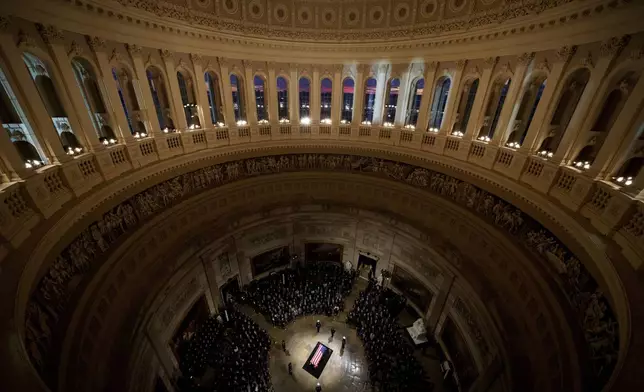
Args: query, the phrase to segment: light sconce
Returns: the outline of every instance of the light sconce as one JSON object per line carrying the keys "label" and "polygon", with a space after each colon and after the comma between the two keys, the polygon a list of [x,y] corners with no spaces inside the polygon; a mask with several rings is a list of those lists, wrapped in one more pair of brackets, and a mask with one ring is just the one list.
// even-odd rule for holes
{"label": "light sconce", "polygon": [[618,177],[613,177],[614,181],[618,183],[619,184],[623,184],[624,186],[628,186],[632,184],[633,182],[633,178],[629,176],[630,177],[625,177],[622,176]]}
{"label": "light sconce", "polygon": [[310,125],[311,123],[311,119],[309,117],[305,117],[301,119],[300,123],[303,125]]}

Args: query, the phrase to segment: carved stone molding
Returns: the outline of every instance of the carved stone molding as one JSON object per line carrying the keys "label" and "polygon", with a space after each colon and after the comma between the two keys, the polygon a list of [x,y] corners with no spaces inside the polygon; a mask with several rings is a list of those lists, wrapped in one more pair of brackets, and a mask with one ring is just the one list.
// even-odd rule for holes
{"label": "carved stone molding", "polygon": [[20,47],[33,48],[37,46],[35,41],[34,38],[22,30],[21,29],[18,33],[17,46]]}
{"label": "carved stone molding", "polygon": [[106,48],[106,41],[102,37],[92,36],[86,36],[86,40],[88,44],[89,47],[94,51],[98,51]]}
{"label": "carved stone molding", "polygon": [[116,49],[113,49],[113,50],[110,55],[109,60],[111,62],[115,62],[117,63],[122,61],[122,56],[120,52]]}
{"label": "carved stone molding", "polygon": [[68,56],[74,58],[72,57],[81,56],[83,53],[83,49],[74,39],[71,44],[67,52]]}
{"label": "carved stone molding", "polygon": [[558,60],[567,63],[577,51],[577,46],[572,45],[574,46],[564,46],[560,48],[557,52],[557,56]]}
{"label": "carved stone molding", "polygon": [[595,65],[594,62],[592,54],[590,51],[588,51],[586,56],[581,60],[582,65],[590,69],[593,69]]}
{"label": "carved stone molding", "polygon": [[11,23],[11,18],[8,16],[4,15],[0,15],[0,32],[7,31]]}
{"label": "carved stone molding", "polygon": [[534,59],[535,55],[534,51],[529,53],[525,53],[521,54],[518,58],[518,63],[522,65],[527,65]]}
{"label": "carved stone molding", "polygon": [[127,44],[126,46],[128,51],[132,57],[133,56],[139,55],[142,53],[142,49],[139,45],[133,44]]}
{"label": "carved stone molding", "polygon": [[159,52],[161,56],[164,61],[173,61],[174,59],[175,54],[173,51],[165,49],[163,49]]}
{"label": "carved stone molding", "polygon": [[488,57],[484,60],[484,64],[488,67],[492,67],[492,68],[498,63],[499,57],[497,56],[493,57]]}
{"label": "carved stone molding", "polygon": [[600,55],[603,57],[613,56],[617,56],[626,46],[630,41],[630,35],[625,35],[620,37],[614,37],[608,40],[603,42],[600,47]]}
{"label": "carved stone molding", "polygon": [[63,32],[52,25],[45,25],[38,23],[36,26],[40,35],[45,43],[49,44],[53,44],[62,41],[64,38]]}

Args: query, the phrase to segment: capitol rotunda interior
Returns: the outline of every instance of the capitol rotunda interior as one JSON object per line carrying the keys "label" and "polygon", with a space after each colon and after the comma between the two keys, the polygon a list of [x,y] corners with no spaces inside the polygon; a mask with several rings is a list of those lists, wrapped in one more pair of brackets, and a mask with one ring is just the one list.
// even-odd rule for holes
{"label": "capitol rotunda interior", "polygon": [[644,392],[644,0],[5,0],[0,3],[0,155],[0,391],[14,392],[296,392],[300,391],[469,392]]}

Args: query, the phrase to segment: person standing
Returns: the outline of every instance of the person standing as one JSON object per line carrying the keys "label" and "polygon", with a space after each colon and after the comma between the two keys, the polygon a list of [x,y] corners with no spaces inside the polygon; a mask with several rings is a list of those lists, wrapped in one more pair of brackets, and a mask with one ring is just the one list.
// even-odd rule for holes
{"label": "person standing", "polygon": [[288,371],[289,375],[292,375],[292,364],[290,361],[288,364]]}
{"label": "person standing", "polygon": [[318,320],[316,321],[316,325],[317,333],[319,333],[320,332],[321,324],[320,320]]}
{"label": "person standing", "polygon": [[343,336],[342,341],[341,349],[344,350],[346,345],[346,338],[347,337]]}
{"label": "person standing", "polygon": [[334,335],[336,331],[335,328],[332,327],[331,330],[331,337],[333,340]]}
{"label": "person standing", "polygon": [[285,340],[282,340],[281,344],[282,346],[283,351],[286,352],[286,345]]}
{"label": "person standing", "polygon": [[322,390],[321,384],[318,382],[315,389],[316,392],[321,392]]}

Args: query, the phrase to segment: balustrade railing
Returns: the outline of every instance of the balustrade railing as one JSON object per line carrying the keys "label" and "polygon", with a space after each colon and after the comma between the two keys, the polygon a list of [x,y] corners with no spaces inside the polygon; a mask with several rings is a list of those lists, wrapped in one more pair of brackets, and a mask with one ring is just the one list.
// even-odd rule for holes
{"label": "balustrade railing", "polygon": [[85,153],[61,165],[52,165],[37,169],[35,174],[20,182],[4,183],[1,190],[0,233],[7,241],[17,245],[25,239],[33,226],[33,222],[50,216],[66,202],[121,174],[174,156],[185,155],[200,149],[221,148],[240,143],[258,143],[275,139],[314,139],[337,140],[340,145],[345,140],[382,144],[382,149],[390,149],[392,145],[401,146],[421,156],[425,154],[446,155],[459,160],[469,162],[511,178],[518,179],[517,187],[528,187],[557,200],[574,213],[587,217],[600,232],[617,236],[622,243],[627,244],[632,254],[644,260],[644,202],[633,195],[628,195],[617,186],[590,178],[582,171],[566,166],[555,165],[542,156],[527,156],[517,150],[432,132],[423,132],[387,127],[342,124],[336,128],[328,124],[292,126],[288,124],[227,128],[219,127],[164,134],[137,139],[127,144],[111,145],[95,153]]}

